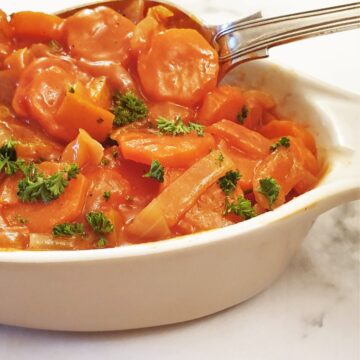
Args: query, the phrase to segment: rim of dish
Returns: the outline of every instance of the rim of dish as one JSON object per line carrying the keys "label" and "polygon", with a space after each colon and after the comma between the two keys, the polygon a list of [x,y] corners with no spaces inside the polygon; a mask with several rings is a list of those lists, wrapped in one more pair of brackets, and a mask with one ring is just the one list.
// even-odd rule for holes
{"label": "rim of dish", "polygon": [[[278,208],[251,219],[224,227],[152,242],[133,244],[104,249],[74,250],[33,250],[0,251],[0,263],[50,263],[96,261],[106,261],[112,259],[128,258],[154,255],[164,253],[183,250],[229,240],[235,236],[238,237],[243,236],[259,228],[289,217],[302,211],[306,211],[315,206],[323,199],[330,196],[339,196],[350,189],[360,189],[360,180],[349,179],[334,181],[326,183],[327,178],[333,173],[331,167],[334,163],[330,156],[327,161],[330,168],[321,179],[317,187],[301,195],[282,205]],[[277,65],[283,72],[294,73],[303,81],[315,83],[325,91],[330,92],[347,97],[356,102],[360,100],[360,94],[355,93],[330,84],[276,61],[267,60],[267,65]]]}

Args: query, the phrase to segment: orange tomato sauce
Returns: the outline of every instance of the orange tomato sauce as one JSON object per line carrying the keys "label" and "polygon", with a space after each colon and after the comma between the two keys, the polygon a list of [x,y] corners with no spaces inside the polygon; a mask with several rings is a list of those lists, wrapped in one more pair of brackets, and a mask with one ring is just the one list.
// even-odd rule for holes
{"label": "orange tomato sauce", "polygon": [[256,89],[247,89],[218,83],[219,64],[217,52],[196,29],[182,28],[176,22],[176,14],[164,6],[126,8],[125,16],[103,5],[92,9],[82,10],[65,19],[40,12],[21,12],[8,16],[0,10],[0,250],[75,250],[114,247],[126,244],[155,241],[231,225],[275,209],[291,199],[313,188],[322,174],[314,138],[308,129],[290,119],[281,119],[272,96]]}

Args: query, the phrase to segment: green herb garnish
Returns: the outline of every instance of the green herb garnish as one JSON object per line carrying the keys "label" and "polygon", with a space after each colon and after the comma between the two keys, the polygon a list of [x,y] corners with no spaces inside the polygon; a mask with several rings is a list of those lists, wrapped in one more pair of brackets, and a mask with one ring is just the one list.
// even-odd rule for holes
{"label": "green herb garnish", "polygon": [[96,247],[101,248],[102,248],[106,247],[107,243],[107,239],[104,237],[100,237],[96,244]]}
{"label": "green herb garnish", "polygon": [[241,176],[238,170],[234,171],[230,169],[224,176],[219,178],[217,182],[219,186],[226,195],[230,195],[236,188],[237,183],[240,179]]}
{"label": "green herb garnish", "polygon": [[247,117],[249,113],[249,110],[247,106],[245,105],[244,105],[241,110],[237,115],[237,121],[242,125],[244,124]]}
{"label": "green herb garnish", "polygon": [[152,178],[162,183],[164,182],[164,167],[162,166],[158,160],[153,160],[150,166],[150,168],[149,172],[143,175],[145,177]]}
{"label": "green herb garnish", "polygon": [[183,135],[187,134],[191,132],[195,132],[199,136],[204,136],[204,126],[198,123],[190,122],[186,125],[178,115],[175,120],[171,120],[161,116],[159,116],[157,120],[157,128],[161,133],[176,136]]}
{"label": "green herb garnish", "polygon": [[87,221],[93,230],[93,231],[97,233],[104,234],[112,232],[114,227],[110,220],[101,212],[95,211],[93,212],[89,212],[86,216]]}
{"label": "green herb garnish", "polygon": [[63,193],[68,185],[70,180],[75,178],[79,173],[79,169],[77,165],[73,164],[63,170],[56,173],[50,176],[46,176],[38,171],[33,162],[26,167],[23,165],[22,170],[24,173],[25,177],[19,181],[17,194],[22,202],[34,202],[41,201],[46,203],[59,197]]}
{"label": "green herb garnish", "polygon": [[112,111],[115,116],[113,123],[117,127],[124,125],[146,118],[148,113],[148,109],[145,103],[133,93],[129,91],[122,95],[120,93],[116,93],[113,97],[113,106]]}
{"label": "green herb garnish", "polygon": [[3,170],[4,173],[8,175],[12,175],[18,171],[19,170],[20,170],[24,163],[23,160],[17,159],[17,155],[15,147],[16,143],[16,142],[12,140],[8,140],[1,146],[0,151],[0,174]]}
{"label": "green herb garnish", "polygon": [[257,191],[262,194],[267,198],[270,208],[270,209],[277,199],[280,191],[280,186],[274,178],[270,177],[262,179],[259,180],[260,186]]}
{"label": "green herb garnish", "polygon": [[249,219],[256,216],[254,209],[252,206],[251,201],[246,199],[242,196],[238,196],[234,201],[230,202],[229,202],[228,198],[226,198],[224,215],[227,215],[231,213],[235,214],[235,215],[243,217],[245,219]]}
{"label": "green herb garnish", "polygon": [[274,151],[278,148],[282,146],[286,148],[288,148],[290,145],[290,139],[286,137],[281,137],[279,140],[270,146],[270,151]]}
{"label": "green herb garnish", "polygon": [[58,224],[53,227],[52,234],[55,236],[68,236],[83,235],[85,234],[84,227],[82,223],[61,223],[63,224]]}
{"label": "green herb garnish", "polygon": [[103,194],[104,199],[107,201],[110,199],[111,195],[111,191],[105,191]]}

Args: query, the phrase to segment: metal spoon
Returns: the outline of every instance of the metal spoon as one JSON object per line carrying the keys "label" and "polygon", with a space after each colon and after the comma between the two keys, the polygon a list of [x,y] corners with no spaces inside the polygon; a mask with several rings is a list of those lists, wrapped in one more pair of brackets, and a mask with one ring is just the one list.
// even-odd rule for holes
{"label": "metal spoon", "polygon": [[173,26],[178,27],[196,28],[218,51],[222,77],[231,69],[241,63],[251,60],[269,57],[268,51],[271,47],[320,35],[324,35],[342,31],[360,28],[360,2],[325,8],[264,19],[260,12],[230,23],[212,26],[207,25],[193,15],[172,4],[165,1],[133,0],[102,0],[58,13],[58,15],[66,17],[81,9],[94,7],[100,5],[105,5],[126,14],[127,10],[132,7],[145,10],[153,5],[166,4],[175,14]]}

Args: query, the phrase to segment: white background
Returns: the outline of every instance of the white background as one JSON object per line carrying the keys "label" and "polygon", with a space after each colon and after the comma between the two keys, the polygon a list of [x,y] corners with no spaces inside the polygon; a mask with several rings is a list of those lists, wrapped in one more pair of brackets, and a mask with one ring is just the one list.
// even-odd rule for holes
{"label": "white background", "polygon": [[[192,359],[293,360],[297,359],[360,360],[359,265],[360,203],[354,203],[336,209],[320,217],[294,260],[284,275],[269,289],[250,301],[216,315],[188,323],[151,329],[95,334],[60,333],[19,329],[0,325],[0,359]],[[360,93],[360,32],[357,30],[290,44],[270,50],[270,58],[334,85]],[[218,23],[232,20],[258,10],[263,10],[264,15],[269,16],[337,4],[341,2],[326,0],[251,0],[238,1],[234,0],[172,0],[213,23]],[[76,0],[49,1],[23,0],[0,0],[0,8],[9,13],[26,9],[53,11],[77,4]],[[7,289],[0,289],[0,307],[1,293]]]}

